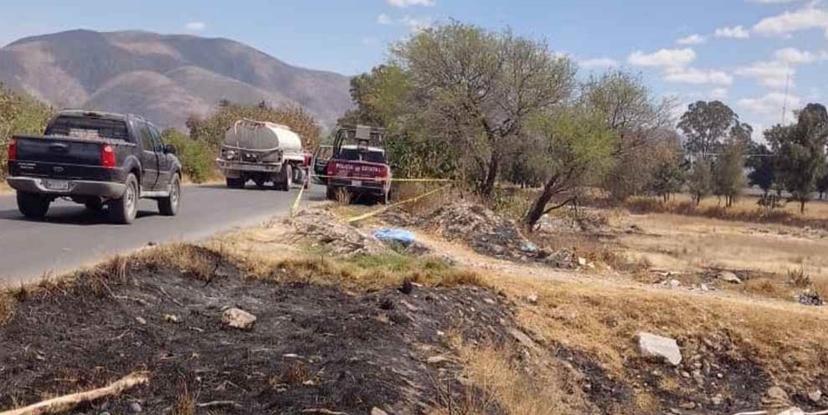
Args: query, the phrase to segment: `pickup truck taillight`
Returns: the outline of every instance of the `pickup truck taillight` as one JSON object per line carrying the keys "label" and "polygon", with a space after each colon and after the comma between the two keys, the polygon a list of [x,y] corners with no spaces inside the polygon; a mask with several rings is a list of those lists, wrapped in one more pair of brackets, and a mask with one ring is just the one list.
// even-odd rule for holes
{"label": "pickup truck taillight", "polygon": [[110,145],[104,145],[101,149],[101,165],[105,168],[111,169],[116,167],[116,158],[114,148]]}
{"label": "pickup truck taillight", "polygon": [[16,160],[17,156],[17,147],[16,140],[12,139],[11,139],[8,144],[7,151],[8,151],[7,156],[8,154],[7,160],[9,161]]}
{"label": "pickup truck taillight", "polygon": [[324,173],[328,176],[333,176],[335,175],[337,166],[335,161],[329,161],[326,166],[326,173]]}

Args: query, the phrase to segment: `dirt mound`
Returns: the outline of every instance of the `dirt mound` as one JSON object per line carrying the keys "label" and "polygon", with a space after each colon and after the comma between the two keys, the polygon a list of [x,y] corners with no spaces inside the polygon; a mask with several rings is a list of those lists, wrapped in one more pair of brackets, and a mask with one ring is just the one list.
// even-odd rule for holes
{"label": "dirt mound", "polygon": [[386,251],[386,247],[375,238],[348,224],[343,223],[330,212],[319,209],[315,209],[301,212],[289,222],[294,229],[296,234],[307,239],[313,243],[318,244],[337,255],[377,254]]}
{"label": "dirt mound", "polygon": [[[36,402],[42,398],[100,386],[137,369],[151,372],[150,383],[111,400],[78,409],[77,414],[128,413],[137,402],[147,414],[169,413],[174,407],[226,401],[217,413],[235,414],[264,413],[296,414],[313,408],[365,414],[375,407],[394,413],[422,413],[445,404],[446,392],[467,398],[475,392],[457,381],[461,367],[449,353],[447,332],[474,343],[501,343],[509,338],[510,315],[497,296],[480,287],[434,288],[417,287],[408,295],[392,288],[362,295],[304,283],[283,284],[242,278],[240,270],[225,261],[216,261],[216,271],[206,280],[189,277],[183,270],[149,264],[129,266],[113,273],[88,273],[80,276],[78,284],[48,291],[17,294],[20,300],[13,315],[0,331],[0,409]],[[250,331],[226,327],[221,320],[227,307],[237,307],[258,317]]]}
{"label": "dirt mound", "polygon": [[430,228],[448,240],[461,240],[467,243],[478,253],[505,259],[522,260],[541,257],[541,252],[533,243],[523,236],[515,223],[480,205],[466,202],[460,202],[440,208],[424,218],[420,223],[424,226]]}

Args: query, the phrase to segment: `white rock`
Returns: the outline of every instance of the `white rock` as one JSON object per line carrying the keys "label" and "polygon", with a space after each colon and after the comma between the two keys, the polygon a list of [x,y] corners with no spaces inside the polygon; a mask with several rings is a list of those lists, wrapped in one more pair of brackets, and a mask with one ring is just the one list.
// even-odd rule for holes
{"label": "white rock", "polygon": [[808,393],[808,397],[811,401],[815,403],[819,402],[822,397],[822,393],[821,390],[817,389]]}
{"label": "white rock", "polygon": [[792,407],[788,409],[778,413],[777,415],[805,415],[805,412],[799,408],[795,407]]}
{"label": "white rock", "polygon": [[670,287],[673,288],[677,288],[681,286],[681,282],[680,281],[675,279],[671,279],[669,282]]}
{"label": "white rock", "polygon": [[639,332],[636,336],[638,340],[639,349],[643,356],[653,357],[662,359],[675,366],[679,365],[682,359],[680,350],[675,339],[656,335],[651,333],[643,332]]}
{"label": "white rock", "polygon": [[527,294],[526,300],[531,304],[537,304],[538,300],[538,296],[536,293],[532,293],[528,295]]}
{"label": "white rock", "polygon": [[740,278],[734,273],[729,271],[721,271],[717,276],[717,278],[726,282],[732,283],[735,284],[741,284],[742,282]]}
{"label": "white rock", "polygon": [[587,262],[587,260],[586,259],[582,257],[578,257],[577,260],[577,261],[580,266],[586,266]]}
{"label": "white rock", "polygon": [[243,310],[236,308],[231,308],[224,311],[221,322],[230,327],[246,330],[251,329],[256,320],[256,316]]}
{"label": "white rock", "polygon": [[387,415],[389,414],[385,411],[379,408],[375,407],[373,407],[370,413],[370,415]]}

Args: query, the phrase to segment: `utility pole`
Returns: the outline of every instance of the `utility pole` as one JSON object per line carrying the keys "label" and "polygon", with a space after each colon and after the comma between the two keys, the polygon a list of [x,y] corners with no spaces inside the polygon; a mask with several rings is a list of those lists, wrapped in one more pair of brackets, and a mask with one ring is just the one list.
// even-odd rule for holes
{"label": "utility pole", "polygon": [[789,90],[790,78],[791,80],[790,71],[790,66],[786,64],[786,76],[785,91],[783,103],[782,114],[782,120],[781,125],[785,126],[787,111],[787,106]]}

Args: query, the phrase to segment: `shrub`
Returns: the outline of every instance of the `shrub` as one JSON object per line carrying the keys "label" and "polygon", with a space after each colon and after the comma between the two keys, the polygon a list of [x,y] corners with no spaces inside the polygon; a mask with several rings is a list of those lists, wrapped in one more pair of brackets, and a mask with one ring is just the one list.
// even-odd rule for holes
{"label": "shrub", "polygon": [[203,141],[194,140],[174,129],[169,129],[163,132],[164,142],[175,145],[178,151],[178,156],[182,164],[182,173],[194,183],[202,183],[216,176],[216,171],[213,162],[214,154],[209,145]]}

